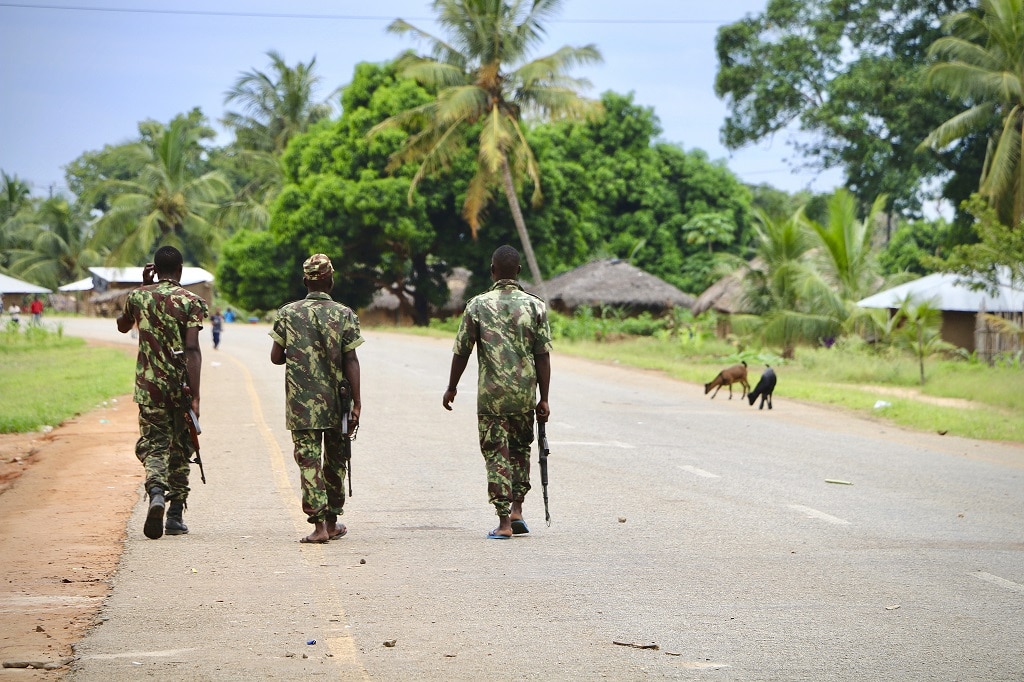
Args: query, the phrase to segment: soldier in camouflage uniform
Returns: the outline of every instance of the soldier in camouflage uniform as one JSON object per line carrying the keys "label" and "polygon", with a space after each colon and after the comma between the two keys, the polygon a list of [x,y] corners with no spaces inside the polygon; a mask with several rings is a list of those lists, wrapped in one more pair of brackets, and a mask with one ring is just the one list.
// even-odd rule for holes
{"label": "soldier in camouflage uniform", "polygon": [[153,262],[143,268],[143,285],[130,293],[116,322],[120,332],[127,333],[137,325],[139,345],[137,360],[134,400],[139,406],[140,437],[136,445],[136,454],[146,470],[146,486],[150,499],[144,530],[145,535],[152,539],[160,538],[164,531],[164,508],[168,502],[166,533],[179,536],[189,531],[182,518],[189,489],[189,461],[192,445],[184,414],[190,407],[198,417],[200,410],[200,378],[202,358],[198,335],[208,311],[206,301],[179,285],[183,264],[182,254],[175,247],[165,246],[156,251]]}
{"label": "soldier in camouflage uniform", "polygon": [[[449,384],[441,402],[449,411],[456,395],[458,382],[467,366],[473,347],[477,347],[479,375],[477,404],[479,441],[487,472],[489,499],[499,517],[499,526],[486,535],[492,539],[508,539],[514,534],[528,534],[529,529],[523,517],[522,505],[530,486],[530,451],[534,436],[534,409],[538,420],[546,422],[549,416],[548,395],[550,376],[551,335],[544,303],[538,298],[524,291],[517,281],[521,269],[519,253],[508,245],[497,248],[491,258],[491,273],[494,283],[490,290],[468,301],[454,344]],[[540,399],[535,403],[538,387]]]}
{"label": "soldier in camouflage uniform", "polygon": [[360,389],[360,367],[355,348],[363,343],[357,317],[350,308],[331,299],[330,292],[333,287],[333,267],[328,256],[316,253],[303,263],[304,282],[309,292],[304,299],[286,305],[279,310],[270,335],[274,342],[271,351],[271,362],[286,366],[286,424],[292,435],[295,459],[300,469],[303,511],[314,528],[314,532],[300,540],[305,543],[323,543],[347,534],[346,526],[337,522],[345,501],[344,482],[350,446],[347,436],[343,434],[343,416],[347,411],[349,434],[357,428],[361,410]]}

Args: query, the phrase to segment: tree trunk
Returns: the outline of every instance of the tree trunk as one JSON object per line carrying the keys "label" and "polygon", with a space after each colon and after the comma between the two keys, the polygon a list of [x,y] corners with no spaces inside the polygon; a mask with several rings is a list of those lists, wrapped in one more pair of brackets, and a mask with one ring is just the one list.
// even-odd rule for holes
{"label": "tree trunk", "polygon": [[534,285],[534,293],[543,300],[546,300],[543,282],[521,210],[507,158],[503,156],[502,161],[502,174],[505,192],[522,245]]}

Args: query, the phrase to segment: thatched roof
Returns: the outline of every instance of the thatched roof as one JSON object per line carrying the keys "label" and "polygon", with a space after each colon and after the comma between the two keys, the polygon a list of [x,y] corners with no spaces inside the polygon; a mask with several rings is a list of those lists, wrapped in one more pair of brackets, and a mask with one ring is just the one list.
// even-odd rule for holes
{"label": "thatched roof", "polygon": [[569,311],[580,307],[604,305],[635,310],[661,311],[673,307],[691,307],[694,301],[693,297],[661,279],[619,259],[606,259],[591,262],[555,277],[543,284],[548,303],[556,310]]}
{"label": "thatched roof", "polygon": [[692,307],[693,314],[697,315],[712,309],[719,313],[732,314],[739,314],[749,312],[745,300],[745,289],[743,280],[747,272],[752,269],[763,269],[763,262],[760,258],[756,258],[749,263],[734,272],[721,278],[698,296]]}

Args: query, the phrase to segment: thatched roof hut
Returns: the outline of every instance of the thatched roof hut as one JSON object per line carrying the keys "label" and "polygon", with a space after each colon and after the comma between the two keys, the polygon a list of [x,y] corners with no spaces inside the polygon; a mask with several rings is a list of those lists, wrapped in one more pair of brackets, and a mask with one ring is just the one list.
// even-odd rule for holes
{"label": "thatched roof hut", "polygon": [[694,301],[693,297],[655,276],[619,259],[606,259],[591,262],[557,276],[544,283],[544,288],[550,308],[567,314],[581,307],[606,305],[637,313],[643,311],[660,313],[673,307],[690,308]]}
{"label": "thatched roof hut", "polygon": [[718,280],[698,296],[691,309],[695,316],[710,310],[725,314],[740,314],[750,312],[745,300],[745,287],[743,281],[747,271],[763,269],[763,260],[755,257],[750,263],[727,275]]}

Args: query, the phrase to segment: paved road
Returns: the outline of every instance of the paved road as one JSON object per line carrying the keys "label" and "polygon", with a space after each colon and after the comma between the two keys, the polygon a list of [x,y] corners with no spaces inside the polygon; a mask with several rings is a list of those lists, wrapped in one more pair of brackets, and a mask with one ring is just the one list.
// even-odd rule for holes
{"label": "paved road", "polygon": [[[814,680],[1024,680],[1024,448],[915,433],[790,402],[782,369],[775,410],[760,412],[737,400],[708,400],[698,387],[645,373],[553,357],[550,487],[553,526],[545,528],[538,479],[526,506],[532,534],[503,543],[483,538],[494,523],[475,437],[475,373],[466,373],[453,413],[441,409],[451,342],[370,331],[360,353],[364,379],[364,419],[354,450],[354,494],[345,517],[350,536],[323,547],[296,543],[309,529],[301,512],[288,431],[283,428],[283,370],[268,363],[269,343],[264,325],[229,325],[215,353],[204,330],[203,420],[208,486],[196,483],[186,518],[192,534],[149,541],[142,536],[141,497],[102,623],[79,647],[72,680],[186,679],[553,680],[573,679]],[[66,322],[68,333],[117,338],[112,320]],[[645,650],[616,643],[659,646]]]}

